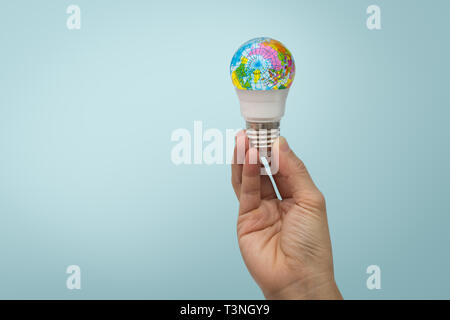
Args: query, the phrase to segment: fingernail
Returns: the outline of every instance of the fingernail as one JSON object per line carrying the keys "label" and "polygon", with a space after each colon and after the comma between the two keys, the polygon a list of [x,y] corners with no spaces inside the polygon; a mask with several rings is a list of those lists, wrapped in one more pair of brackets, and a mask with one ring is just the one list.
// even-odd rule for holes
{"label": "fingernail", "polygon": [[279,140],[280,150],[284,152],[288,151],[290,148],[287,141],[284,137],[280,137]]}

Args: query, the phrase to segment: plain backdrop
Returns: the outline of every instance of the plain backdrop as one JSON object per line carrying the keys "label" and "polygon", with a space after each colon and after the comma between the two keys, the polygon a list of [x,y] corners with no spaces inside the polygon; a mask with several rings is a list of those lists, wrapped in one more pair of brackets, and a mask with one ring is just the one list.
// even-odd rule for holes
{"label": "plain backdrop", "polygon": [[[41,1],[2,1],[0,5],[0,298],[72,298],[243,299],[264,298],[243,264],[237,243],[235,227],[238,205],[230,184],[230,168],[226,165],[173,165],[169,154],[176,143],[169,140],[173,131],[182,127],[192,132],[195,119],[203,122],[203,128],[236,129],[245,126],[229,74],[229,64],[234,51],[246,40],[259,36],[270,36],[283,42],[293,53],[298,71],[288,97],[286,114],[281,123],[281,132],[308,167],[313,178],[326,196],[337,282],[345,298],[371,299],[412,298],[448,298],[450,259],[449,248],[450,126],[449,1],[398,1],[342,1],[113,1],[99,0]],[[366,28],[366,8],[373,3],[381,6],[381,30],[370,31]],[[82,290],[66,289],[66,267],[73,264],[81,267]],[[379,264],[382,273],[381,290],[366,289],[366,267]],[[73,3],[81,7],[81,30],[66,29],[66,8]]]}

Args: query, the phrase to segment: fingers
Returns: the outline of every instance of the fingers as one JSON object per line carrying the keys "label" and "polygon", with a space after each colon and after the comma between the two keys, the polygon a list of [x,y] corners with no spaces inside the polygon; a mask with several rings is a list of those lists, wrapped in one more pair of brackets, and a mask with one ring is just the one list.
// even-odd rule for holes
{"label": "fingers", "polygon": [[237,133],[236,137],[236,141],[234,150],[232,166],[232,185],[235,193],[238,199],[239,199],[241,183],[242,183],[242,178],[243,164],[245,159],[245,155],[249,147],[249,142],[244,130],[242,130]]}
{"label": "fingers", "polygon": [[291,197],[297,200],[309,200],[311,199],[321,201],[322,195],[315,185],[304,164],[295,154],[290,148],[285,138],[281,137],[274,142],[272,150],[273,150],[273,161],[275,161],[278,168],[278,172],[274,177],[280,192],[283,197]]}
{"label": "fingers", "polygon": [[[242,182],[242,178],[243,164],[245,161],[245,155],[249,148],[249,141],[247,136],[245,130],[242,130],[237,133],[235,141],[235,145],[233,157],[231,182],[238,201],[240,197],[240,190]],[[277,198],[275,193],[271,182],[268,176],[264,175],[265,176],[261,176],[261,198],[266,199]]]}
{"label": "fingers", "polygon": [[246,154],[245,162],[243,166],[242,175],[242,182],[240,190],[240,197],[239,195],[240,205],[239,214],[246,213],[259,207],[261,200],[261,190],[260,168],[259,155],[257,149],[251,147]]}

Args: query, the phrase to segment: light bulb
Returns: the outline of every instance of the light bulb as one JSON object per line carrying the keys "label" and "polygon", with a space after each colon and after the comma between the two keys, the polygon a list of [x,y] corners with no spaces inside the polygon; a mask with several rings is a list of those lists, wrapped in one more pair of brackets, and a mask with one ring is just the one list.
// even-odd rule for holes
{"label": "light bulb", "polygon": [[287,95],[294,79],[295,71],[294,59],[288,49],[279,41],[266,37],[260,37],[248,41],[241,45],[234,55],[230,65],[231,78],[236,90],[240,104],[241,113],[246,121],[247,135],[250,141],[250,145],[259,149],[260,153],[265,153],[270,159],[270,149],[273,142],[280,134],[280,121],[284,114]]}

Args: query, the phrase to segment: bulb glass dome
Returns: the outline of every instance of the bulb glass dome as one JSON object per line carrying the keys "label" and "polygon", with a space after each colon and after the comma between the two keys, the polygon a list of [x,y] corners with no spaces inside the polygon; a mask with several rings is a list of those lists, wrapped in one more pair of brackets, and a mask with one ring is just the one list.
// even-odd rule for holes
{"label": "bulb glass dome", "polygon": [[245,43],[237,50],[232,59],[230,67],[230,71],[233,83],[236,88],[240,90],[276,90],[289,88],[292,84],[295,73],[295,65],[293,57],[287,48],[279,41],[266,37],[261,37],[250,40]]}

